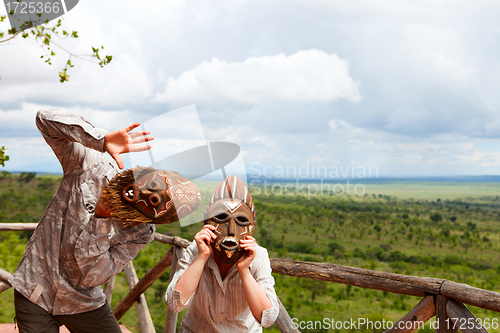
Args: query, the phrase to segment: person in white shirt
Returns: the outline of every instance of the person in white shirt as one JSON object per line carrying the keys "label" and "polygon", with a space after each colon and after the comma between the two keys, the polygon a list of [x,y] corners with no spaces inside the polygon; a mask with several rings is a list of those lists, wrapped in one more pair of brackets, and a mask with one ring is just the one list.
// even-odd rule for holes
{"label": "person in white shirt", "polygon": [[213,195],[205,213],[205,225],[196,235],[193,242],[186,250],[178,265],[179,269],[175,274],[167,290],[165,301],[170,310],[177,313],[187,308],[189,309],[182,322],[180,333],[192,332],[197,333],[225,332],[229,333],[242,332],[262,332],[262,327],[270,327],[278,317],[279,308],[267,250],[257,244],[252,236],[255,230],[255,209],[252,198],[243,182],[235,176],[229,176],[220,183]]}

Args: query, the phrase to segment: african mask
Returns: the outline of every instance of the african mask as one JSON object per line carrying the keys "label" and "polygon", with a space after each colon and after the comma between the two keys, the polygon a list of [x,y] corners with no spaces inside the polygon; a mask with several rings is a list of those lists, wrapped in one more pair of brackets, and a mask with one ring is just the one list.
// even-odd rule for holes
{"label": "african mask", "polygon": [[188,215],[198,207],[201,197],[199,190],[192,182],[175,172],[150,168],[137,167],[119,174],[102,189],[106,202],[106,207],[112,216],[125,220],[125,224],[134,225],[141,223],[148,223],[161,224],[174,222]]}
{"label": "african mask", "polygon": [[231,265],[235,263],[244,255],[245,251],[240,248],[240,240],[244,239],[247,235],[252,236],[255,230],[255,210],[252,198],[243,182],[238,178],[232,175],[226,178],[219,184],[212,197],[205,213],[205,224],[210,224],[216,227],[214,232],[217,237],[211,244],[215,256],[222,264]]}

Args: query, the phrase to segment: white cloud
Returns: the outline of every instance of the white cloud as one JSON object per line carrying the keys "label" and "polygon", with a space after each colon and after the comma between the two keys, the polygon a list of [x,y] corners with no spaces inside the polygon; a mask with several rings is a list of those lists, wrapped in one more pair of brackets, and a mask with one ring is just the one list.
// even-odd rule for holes
{"label": "white cloud", "polygon": [[[75,68],[69,69],[70,82],[60,84],[57,74],[65,65],[55,64],[51,67],[42,69],[45,75],[38,75],[36,67],[45,65],[38,59],[32,59],[26,60],[26,64],[32,68],[33,76],[28,70],[21,76],[15,72],[23,66],[24,60],[13,66],[2,69],[2,87],[0,91],[0,102],[37,101],[70,105],[98,105],[102,107],[121,107],[125,105],[142,104],[152,93],[152,85],[148,78],[147,72],[137,60],[130,56],[125,55],[113,61],[105,68],[100,69],[95,65],[80,61]],[[10,53],[8,58],[0,55],[0,61],[6,61],[13,57],[15,53]]]}
{"label": "white cloud", "polygon": [[256,58],[252,57],[240,62],[228,62],[215,58],[209,61],[205,61],[194,68],[184,72],[177,79],[169,78],[164,92],[156,97],[157,102],[166,102],[178,105],[189,103],[214,103],[227,102],[246,105],[250,105],[274,101],[297,102],[328,102],[344,99],[354,102],[359,102],[362,98],[359,89],[360,84],[350,77],[348,61],[340,58],[335,54],[328,54],[318,49],[300,51],[288,56],[281,54]]}
{"label": "white cloud", "polygon": [[[220,0],[201,0],[194,3],[183,0],[154,0],[139,8],[130,0],[122,1],[118,12],[115,4],[89,0],[81,3],[65,17],[64,25],[79,32],[80,39],[64,41],[63,45],[75,53],[88,54],[91,46],[105,45],[104,53],[113,55],[113,61],[104,70],[76,59],[69,83],[59,84],[57,74],[68,58],[59,50],[52,67],[43,63],[40,49],[20,39],[13,45],[1,46],[0,59],[0,141],[8,143],[11,165],[45,159],[30,152],[50,151],[42,139],[35,147],[36,128],[33,120],[35,112],[44,104],[54,105],[82,115],[98,127],[111,130],[196,102],[208,139],[236,142],[242,147],[246,162],[258,161],[263,165],[302,165],[307,161],[329,165],[376,165],[383,175],[498,174],[498,139],[500,131],[500,70],[497,39],[500,2],[440,1],[359,0],[237,0],[229,2]],[[489,138],[488,152],[476,145],[478,138]],[[20,136],[28,136],[25,146]]]}

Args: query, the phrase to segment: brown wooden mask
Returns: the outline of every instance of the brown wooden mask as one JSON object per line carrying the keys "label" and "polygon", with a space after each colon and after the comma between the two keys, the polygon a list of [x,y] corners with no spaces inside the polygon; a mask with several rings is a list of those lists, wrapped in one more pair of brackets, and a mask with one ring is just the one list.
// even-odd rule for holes
{"label": "brown wooden mask", "polygon": [[248,190],[241,180],[234,176],[229,176],[220,183],[213,195],[205,214],[205,224],[210,224],[216,227],[214,232],[217,237],[211,244],[214,254],[219,261],[224,264],[234,264],[244,255],[245,251],[240,248],[240,241],[246,236],[253,236],[255,229],[255,211],[253,202]]}
{"label": "brown wooden mask", "polygon": [[116,176],[103,191],[106,201],[106,205],[111,216],[123,219],[129,224],[136,225],[140,223],[146,223],[161,224],[174,222],[190,214],[198,207],[201,200],[200,192],[192,182],[175,172],[150,168],[142,168],[138,167]]}

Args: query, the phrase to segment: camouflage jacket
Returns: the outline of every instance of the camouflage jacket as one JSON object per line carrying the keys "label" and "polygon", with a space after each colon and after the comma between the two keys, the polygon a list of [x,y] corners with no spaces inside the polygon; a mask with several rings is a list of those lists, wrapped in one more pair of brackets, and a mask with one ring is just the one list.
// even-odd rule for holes
{"label": "camouflage jacket", "polygon": [[118,173],[114,162],[104,151],[104,138],[106,131],[96,128],[79,116],[51,109],[38,111],[36,118],[36,125],[62,165],[64,176],[57,192],[44,213],[26,248],[24,255],[15,273],[9,281],[13,287],[31,301],[54,315],[65,315],[81,313],[96,309],[105,304],[105,296],[101,287],[108,279],[120,272],[125,264],[136,256],[141,248],[153,240],[154,226],[147,224],[114,232],[112,226],[115,221],[111,218],[96,218],[93,213],[101,192],[101,186]]}

